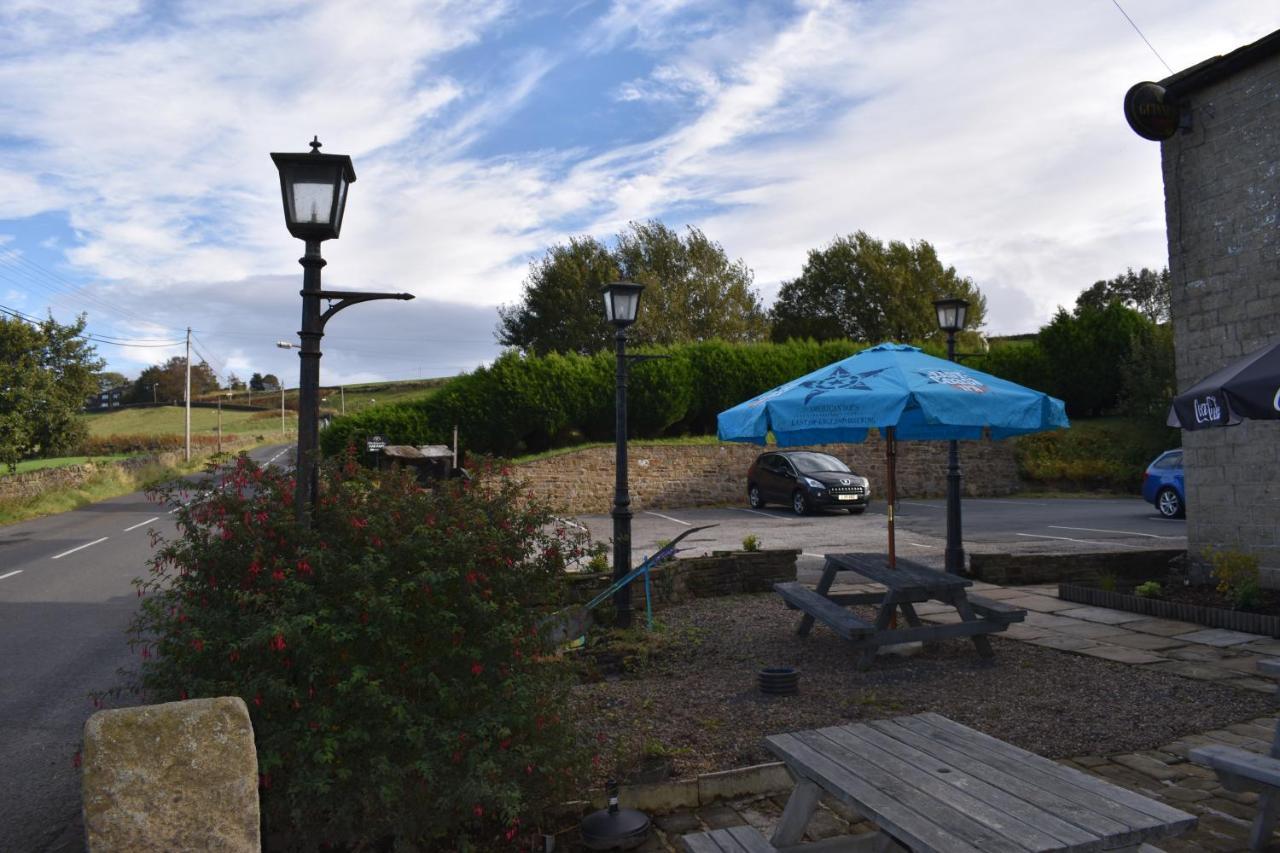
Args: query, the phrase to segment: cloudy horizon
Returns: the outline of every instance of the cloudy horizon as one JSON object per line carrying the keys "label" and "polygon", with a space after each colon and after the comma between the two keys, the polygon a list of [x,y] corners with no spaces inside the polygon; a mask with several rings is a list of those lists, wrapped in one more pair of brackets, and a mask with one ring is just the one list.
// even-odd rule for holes
{"label": "cloudy horizon", "polygon": [[[808,252],[860,229],[881,240],[926,240],[988,297],[988,334],[1032,332],[1096,280],[1167,263],[1159,145],[1139,138],[1125,124],[1120,103],[1129,85],[1170,75],[1112,0],[1067,3],[965,0],[737,2],[713,0],[570,0],[560,3],[304,0],[146,3],[141,0],[0,0],[0,305],[39,317],[50,311],[64,323],[83,310],[109,368],[129,375],[176,354],[186,326],[220,377],[272,372],[294,385],[298,359],[274,344],[297,339],[302,244],[285,231],[271,151],[300,151],[317,134],[326,152],[351,154],[357,170],[340,240],[324,243],[326,288],[412,291],[415,301],[355,306],[328,324],[321,372],[324,384],[453,375],[496,357],[497,306],[518,301],[529,263],[555,244],[584,233],[608,241],[630,221],[657,219],[677,229],[695,225],[752,269],[764,303],[801,270]],[[1249,1],[1123,0],[1122,6],[1174,72],[1256,40],[1275,29],[1274,16]]]}

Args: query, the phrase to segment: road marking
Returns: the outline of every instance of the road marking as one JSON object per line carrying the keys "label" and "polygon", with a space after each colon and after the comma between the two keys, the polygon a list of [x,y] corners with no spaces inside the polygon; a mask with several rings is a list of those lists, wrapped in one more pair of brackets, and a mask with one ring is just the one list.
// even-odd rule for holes
{"label": "road marking", "polygon": [[1102,541],[1077,539],[1069,537],[1063,537],[1020,533],[1016,533],[1015,535],[1032,538],[1039,538],[1074,542],[1084,544],[1089,544],[1110,545],[1118,547],[1143,550],[1142,546],[1130,545],[1113,541]]}
{"label": "road marking", "polygon": [[147,520],[134,525],[127,528],[125,528],[123,532],[129,532],[140,527],[158,520],[160,517],[154,517]]}
{"label": "road marking", "polygon": [[271,464],[275,462],[281,456],[288,452],[291,448],[286,447],[280,451],[268,460],[266,464]]}
{"label": "road marking", "polygon": [[790,521],[795,520],[789,516],[785,516],[775,515],[748,508],[734,508],[738,511],[750,513],[773,519],[785,519]]}
{"label": "road marking", "polygon": [[819,558],[825,559],[825,555],[820,554],[816,554],[808,552],[803,552],[802,550],[801,555],[803,556]]}
{"label": "road marking", "polygon": [[1165,539],[1180,539],[1185,538],[1180,536],[1164,536],[1153,534],[1130,531],[1073,527],[1056,525],[1047,526],[1052,529],[1057,529],[1081,531],[1086,532],[1103,532],[1141,536],[1152,538]]}
{"label": "road marking", "polygon": [[686,526],[691,526],[691,523],[659,513],[651,511],[644,511],[648,514],[676,523]]}
{"label": "road marking", "polygon": [[0,581],[18,574],[22,574],[23,570],[15,570],[0,576]]}
{"label": "road marking", "polygon": [[555,516],[552,516],[553,519],[566,525],[580,530],[587,531],[587,527],[581,524],[571,520]]}
{"label": "road marking", "polygon": [[905,544],[911,545],[916,547],[938,549],[940,546],[931,545],[922,543],[912,542],[907,541]]}
{"label": "road marking", "polygon": [[980,503],[993,503],[1021,505],[1047,506],[1052,504],[1039,501],[1017,500],[994,499],[988,498],[982,498]]}
{"label": "road marking", "polygon": [[91,542],[86,543],[49,558],[55,560],[97,544],[110,538],[105,536]]}
{"label": "road marking", "polygon": [[945,506],[937,506],[923,503],[908,501],[899,501],[898,504],[903,505],[918,506],[932,509],[940,511],[945,511]]}

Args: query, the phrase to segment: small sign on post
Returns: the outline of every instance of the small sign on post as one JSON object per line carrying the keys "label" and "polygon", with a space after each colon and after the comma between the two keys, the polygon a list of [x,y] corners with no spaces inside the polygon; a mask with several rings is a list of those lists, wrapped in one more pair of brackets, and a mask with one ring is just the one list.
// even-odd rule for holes
{"label": "small sign on post", "polygon": [[386,441],[384,436],[380,435],[369,435],[366,440],[366,448],[368,452],[380,452],[386,445]]}

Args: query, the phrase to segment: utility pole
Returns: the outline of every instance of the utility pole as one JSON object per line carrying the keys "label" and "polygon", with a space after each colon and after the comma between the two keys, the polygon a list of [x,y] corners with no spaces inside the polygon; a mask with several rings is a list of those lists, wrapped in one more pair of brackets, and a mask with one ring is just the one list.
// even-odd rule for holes
{"label": "utility pole", "polygon": [[218,454],[222,454],[222,399],[220,395],[218,398],[217,421],[217,450]]}
{"label": "utility pole", "polygon": [[185,388],[185,461],[189,462],[191,458],[191,450],[190,445],[191,431],[191,330],[189,326],[186,331],[186,365]]}
{"label": "utility pole", "polygon": [[282,435],[286,434],[285,419],[285,389],[282,382],[280,383],[281,401],[281,427]]}
{"label": "utility pole", "polygon": [[341,411],[342,415],[345,415],[345,386],[340,386],[341,407]]}

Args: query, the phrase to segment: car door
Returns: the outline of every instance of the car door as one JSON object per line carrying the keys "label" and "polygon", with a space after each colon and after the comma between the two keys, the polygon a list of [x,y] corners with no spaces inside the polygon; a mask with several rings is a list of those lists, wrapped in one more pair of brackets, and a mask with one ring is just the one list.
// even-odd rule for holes
{"label": "car door", "polygon": [[779,466],[782,460],[777,455],[770,455],[763,459],[760,466],[759,486],[764,499],[775,501],[780,500],[780,481]]}
{"label": "car door", "polygon": [[775,499],[784,502],[789,502],[795,485],[796,474],[791,462],[784,457],[778,455],[775,459],[776,464],[774,482],[775,486]]}

